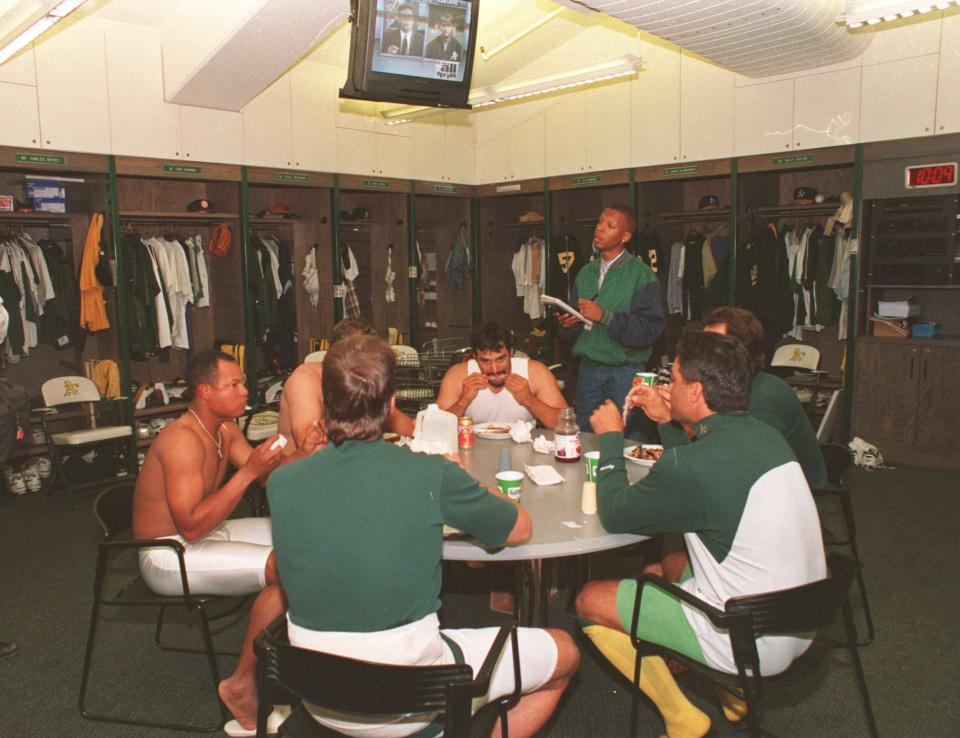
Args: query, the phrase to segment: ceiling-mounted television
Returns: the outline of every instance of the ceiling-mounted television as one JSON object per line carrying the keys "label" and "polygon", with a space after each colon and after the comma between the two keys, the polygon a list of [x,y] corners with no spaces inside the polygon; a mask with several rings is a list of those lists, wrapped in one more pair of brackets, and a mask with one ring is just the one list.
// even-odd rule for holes
{"label": "ceiling-mounted television", "polygon": [[476,28],[479,0],[352,0],[352,29],[348,75],[339,97],[439,107],[467,108],[476,40]]}

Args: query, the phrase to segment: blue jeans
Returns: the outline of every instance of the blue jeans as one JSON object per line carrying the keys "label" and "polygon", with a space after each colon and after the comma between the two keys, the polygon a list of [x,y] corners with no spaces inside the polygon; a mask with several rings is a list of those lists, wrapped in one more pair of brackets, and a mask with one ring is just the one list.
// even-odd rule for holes
{"label": "blue jeans", "polygon": [[[594,410],[610,398],[618,408],[622,408],[627,394],[632,385],[635,372],[646,370],[642,365],[606,366],[587,366],[586,362],[582,362],[578,372],[576,391],[577,421],[582,432],[592,432],[589,418]],[[644,441],[649,440],[647,427],[651,426],[641,410],[630,413],[625,431],[625,437],[635,440]]]}

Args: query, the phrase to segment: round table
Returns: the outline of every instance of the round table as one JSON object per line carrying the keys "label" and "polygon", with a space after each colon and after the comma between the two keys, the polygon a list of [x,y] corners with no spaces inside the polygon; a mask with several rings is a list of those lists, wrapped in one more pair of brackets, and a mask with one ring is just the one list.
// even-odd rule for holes
{"label": "round table", "polygon": [[[477,437],[474,448],[459,452],[467,472],[481,483],[495,487],[501,451],[509,450],[512,470],[524,471],[524,463],[533,466],[552,465],[564,479],[564,483],[538,487],[526,475],[522,483],[521,504],[533,520],[533,534],[526,542],[493,550],[486,549],[475,538],[446,537],[443,547],[444,560],[468,561],[526,562],[530,588],[530,611],[524,619],[542,625],[546,624],[546,600],[543,590],[544,578],[542,572],[544,560],[577,556],[625,546],[645,540],[647,536],[628,534],[611,534],[604,529],[597,514],[588,515],[581,512],[582,485],[585,478],[585,463],[583,458],[574,463],[557,463],[552,455],[534,453],[532,442],[519,444],[511,440],[490,440]],[[627,461],[628,480],[635,482],[645,476],[649,469]],[[582,434],[583,451],[598,450],[598,442],[595,434]],[[552,437],[552,431],[541,431],[534,434]]]}

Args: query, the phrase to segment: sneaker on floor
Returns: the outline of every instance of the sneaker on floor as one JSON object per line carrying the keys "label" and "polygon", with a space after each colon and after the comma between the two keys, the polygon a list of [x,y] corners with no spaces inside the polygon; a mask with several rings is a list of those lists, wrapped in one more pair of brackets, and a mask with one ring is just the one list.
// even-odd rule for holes
{"label": "sneaker on floor", "polygon": [[35,463],[41,479],[48,479],[52,474],[52,463],[50,459],[46,457],[39,457]]}
{"label": "sneaker on floor", "polygon": [[32,463],[25,466],[22,473],[26,489],[31,492],[35,492],[40,490],[42,485],[39,472],[35,464]]}
{"label": "sneaker on floor", "polygon": [[22,495],[26,493],[27,489],[23,474],[16,472],[7,477],[7,484],[9,492],[16,495]]}

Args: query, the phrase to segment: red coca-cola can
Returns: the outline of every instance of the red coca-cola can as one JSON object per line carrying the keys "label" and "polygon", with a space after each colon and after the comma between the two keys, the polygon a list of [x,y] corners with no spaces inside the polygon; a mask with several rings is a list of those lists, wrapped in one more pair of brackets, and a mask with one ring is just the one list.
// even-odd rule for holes
{"label": "red coca-cola can", "polygon": [[475,443],[475,436],[473,422],[472,418],[468,416],[464,416],[460,418],[458,426],[458,445],[460,449],[470,449],[474,447]]}

